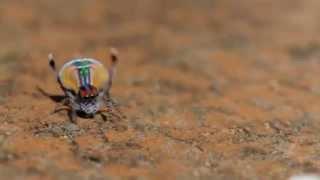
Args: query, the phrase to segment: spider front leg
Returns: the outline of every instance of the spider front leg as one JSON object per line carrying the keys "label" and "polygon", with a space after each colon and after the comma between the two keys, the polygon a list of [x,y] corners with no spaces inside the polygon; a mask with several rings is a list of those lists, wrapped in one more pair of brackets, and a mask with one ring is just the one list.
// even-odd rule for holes
{"label": "spider front leg", "polygon": [[106,102],[106,106],[110,109],[114,109],[121,117],[122,118],[126,118],[126,117],[120,109],[119,104],[114,101],[110,96],[106,96],[105,100]]}
{"label": "spider front leg", "polygon": [[[107,116],[102,113],[104,112],[108,113],[107,114],[117,118],[117,119],[121,119],[125,118],[125,117],[122,112],[118,109],[118,105],[112,100],[109,93],[112,86],[113,81],[116,69],[116,66],[118,62],[118,52],[115,48],[111,48],[110,51],[110,55],[111,65],[108,70],[108,74],[109,78],[104,85],[104,87],[101,94],[99,96],[99,101],[102,102],[106,106],[99,111],[99,112],[103,117],[101,118],[106,119],[107,119]],[[113,111],[114,109],[116,112],[116,113]]]}
{"label": "spider front leg", "polygon": [[61,111],[66,110],[68,111],[72,109],[68,106],[66,105],[62,105],[60,104],[56,106],[52,113],[53,114],[57,113]]}
{"label": "spider front leg", "polygon": [[71,108],[68,112],[68,116],[71,122],[75,124],[77,124],[77,114],[75,110]]}
{"label": "spider front leg", "polygon": [[104,120],[107,120],[109,116],[111,118],[113,117],[117,119],[117,120],[121,120],[125,118],[125,116],[123,116],[122,112],[114,106],[110,104],[109,105],[106,103],[104,108],[102,108],[99,112]]}
{"label": "spider front leg", "polygon": [[104,121],[110,120],[111,118],[111,122],[113,118],[117,118],[115,119],[120,120],[122,119],[122,117],[118,115],[119,114],[113,112],[112,110],[108,108],[103,108],[105,109],[102,109],[98,112],[101,116]]}
{"label": "spider front leg", "polygon": [[57,113],[64,110],[68,111],[68,116],[71,122],[75,124],[77,124],[77,116],[76,112],[72,107],[71,105],[70,107],[70,103],[69,99],[65,98],[67,99],[64,99],[62,103],[57,105],[52,113],[53,114]]}
{"label": "spider front leg", "polygon": [[69,101],[68,98],[65,97],[59,104],[57,104],[52,113],[53,114],[57,113],[64,110],[69,110],[71,109],[69,105]]}

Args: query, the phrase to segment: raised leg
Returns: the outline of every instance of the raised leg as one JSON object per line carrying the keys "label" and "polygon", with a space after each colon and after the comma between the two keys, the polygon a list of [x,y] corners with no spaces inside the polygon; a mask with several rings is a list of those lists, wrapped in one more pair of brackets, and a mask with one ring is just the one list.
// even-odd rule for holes
{"label": "raised leg", "polygon": [[63,86],[59,77],[59,74],[57,70],[55,61],[52,53],[51,53],[48,55],[49,65],[54,72],[56,77],[57,81],[59,84],[62,90],[65,91],[64,87]]}
{"label": "raised leg", "polygon": [[110,51],[110,56],[111,64],[109,69],[108,70],[109,76],[108,83],[107,81],[105,92],[108,93],[112,86],[113,79],[115,74],[116,68],[116,66],[118,62],[118,52],[115,48],[111,48]]}
{"label": "raised leg", "polygon": [[54,58],[52,53],[51,52],[48,56],[49,64],[53,71],[56,72],[57,72],[55,63]]}

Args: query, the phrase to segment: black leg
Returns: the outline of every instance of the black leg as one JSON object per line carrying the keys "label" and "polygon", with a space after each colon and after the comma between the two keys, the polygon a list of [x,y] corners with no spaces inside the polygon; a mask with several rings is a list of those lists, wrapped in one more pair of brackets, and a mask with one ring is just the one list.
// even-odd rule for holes
{"label": "black leg", "polygon": [[101,116],[103,121],[106,122],[108,119],[106,115],[102,113],[100,113]]}
{"label": "black leg", "polygon": [[68,111],[68,115],[71,122],[75,124],[77,124],[77,118],[76,111],[72,109]]}
{"label": "black leg", "polygon": [[56,64],[54,59],[53,54],[49,53],[51,54],[48,55],[49,65],[54,72],[56,77],[56,79],[62,90],[65,91],[65,89],[60,79],[58,71],[56,67]]}
{"label": "black leg", "polygon": [[53,54],[50,53],[48,56],[49,64],[53,71],[56,72],[57,72],[56,65],[54,59]]}
{"label": "black leg", "polygon": [[[105,100],[106,100],[106,105],[109,110],[110,108],[110,113],[113,114],[114,114],[120,118],[121,119],[126,118],[126,117],[122,112],[120,109],[119,104],[117,103],[108,95]],[[117,115],[111,111],[114,110],[120,115]]]}
{"label": "black leg", "polygon": [[64,110],[66,110],[70,111],[70,107],[69,106],[61,105],[57,105],[54,110],[51,114],[54,114]]}
{"label": "black leg", "polygon": [[54,114],[63,110],[67,110],[70,111],[71,109],[72,108],[68,105],[70,104],[69,98],[66,98],[62,99],[62,100],[58,105],[57,104],[53,112],[51,113]]}
{"label": "black leg", "polygon": [[115,48],[111,48],[110,51],[110,56],[111,64],[109,68],[108,67],[108,72],[109,78],[107,82],[105,84],[103,90],[103,92],[109,92],[112,86],[112,84],[114,76],[116,70],[116,66],[118,62],[118,52]]}

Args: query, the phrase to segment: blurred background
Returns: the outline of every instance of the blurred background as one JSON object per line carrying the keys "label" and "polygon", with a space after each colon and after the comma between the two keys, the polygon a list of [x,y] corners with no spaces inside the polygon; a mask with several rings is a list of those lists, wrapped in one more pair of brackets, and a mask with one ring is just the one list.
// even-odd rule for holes
{"label": "blurred background", "polygon": [[[201,0],[74,0],[36,1],[0,0],[0,179],[112,179],[120,177],[138,179],[285,179],[294,174],[319,172],[319,120],[320,84],[318,78],[320,63],[320,16],[319,12],[320,2],[316,0],[282,0],[278,1],[262,0]],[[96,58],[108,66],[108,51],[112,46],[120,51],[120,61],[112,93],[128,118],[120,122],[101,122],[100,118],[90,119],[81,119],[79,125],[70,124],[65,113],[49,115],[56,104],[36,89],[40,88],[51,94],[62,94],[47,63],[47,55],[52,52],[55,56],[59,67],[72,58],[83,57]]]}

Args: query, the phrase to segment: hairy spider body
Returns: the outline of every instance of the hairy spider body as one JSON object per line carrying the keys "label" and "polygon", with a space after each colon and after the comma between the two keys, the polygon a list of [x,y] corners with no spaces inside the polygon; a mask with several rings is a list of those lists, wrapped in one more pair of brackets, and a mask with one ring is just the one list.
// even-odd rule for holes
{"label": "hairy spider body", "polygon": [[116,64],[118,59],[116,50],[112,49],[111,52],[111,67],[107,69],[97,60],[90,58],[83,58],[73,59],[64,64],[61,69],[57,72],[54,59],[52,54],[49,54],[49,64],[56,74],[57,81],[65,94],[65,100],[63,106],[67,106],[71,120],[72,122],[76,122],[76,115],[80,114],[85,117],[92,117],[96,114],[108,111],[110,111],[106,109],[111,107],[110,103],[111,99],[109,93],[111,87]]}

